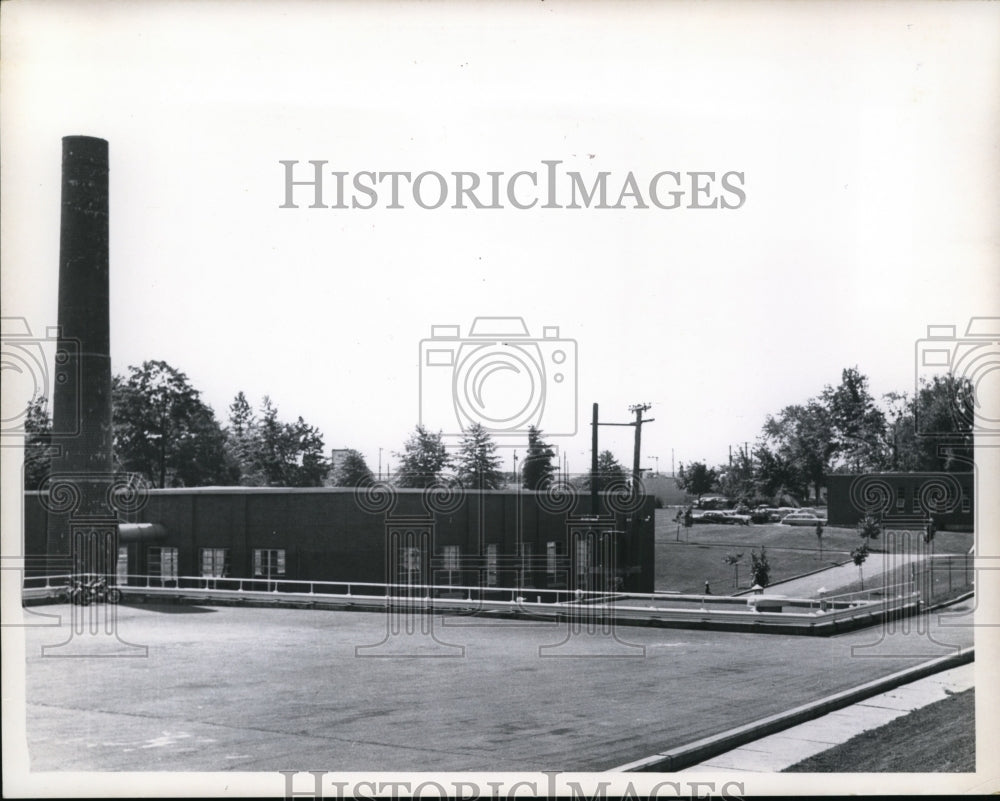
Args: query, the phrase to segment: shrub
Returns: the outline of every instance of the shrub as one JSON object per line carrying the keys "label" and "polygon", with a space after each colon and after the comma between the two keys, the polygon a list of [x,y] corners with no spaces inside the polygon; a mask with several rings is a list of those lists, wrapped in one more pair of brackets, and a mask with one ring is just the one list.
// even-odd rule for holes
{"label": "shrub", "polygon": [[759,555],[756,551],[751,551],[751,584],[758,584],[762,587],[768,587],[770,571],[770,567],[765,547],[761,546]]}

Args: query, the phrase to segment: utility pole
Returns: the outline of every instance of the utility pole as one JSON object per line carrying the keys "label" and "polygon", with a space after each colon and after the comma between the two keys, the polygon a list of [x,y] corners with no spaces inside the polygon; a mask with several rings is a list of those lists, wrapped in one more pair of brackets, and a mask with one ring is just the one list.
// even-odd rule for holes
{"label": "utility pole", "polygon": [[641,478],[640,457],[641,441],[641,428],[643,423],[648,422],[652,422],[652,419],[642,419],[642,413],[650,409],[650,403],[631,405],[629,408],[635,415],[635,420],[634,424],[635,428],[633,470],[633,478],[637,483]]}
{"label": "utility pole", "polygon": [[674,478],[676,477],[674,457],[674,448],[671,448],[671,477]]}
{"label": "utility pole", "polygon": [[635,415],[635,421],[628,423],[599,423],[598,404],[594,402],[592,414],[591,483],[591,514],[598,515],[598,498],[597,485],[598,463],[598,426],[635,426],[633,470],[633,479],[637,484],[641,478],[640,458],[641,446],[641,427],[643,423],[654,422],[652,418],[642,419],[642,413],[650,408],[650,404],[638,404],[628,407]]}
{"label": "utility pole", "polygon": [[381,482],[382,476],[382,453],[383,449],[381,446],[379,449],[379,458],[378,477]]}
{"label": "utility pole", "polygon": [[591,483],[591,514],[595,516],[599,515],[598,502],[597,474],[598,470],[598,431],[599,419],[598,404],[595,402],[592,407],[592,433]]}

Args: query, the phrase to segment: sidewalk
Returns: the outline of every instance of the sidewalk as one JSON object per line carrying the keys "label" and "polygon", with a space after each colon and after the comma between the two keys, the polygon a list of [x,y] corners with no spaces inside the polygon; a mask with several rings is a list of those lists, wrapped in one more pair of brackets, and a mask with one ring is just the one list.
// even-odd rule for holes
{"label": "sidewalk", "polygon": [[718,755],[677,772],[779,772],[805,759],[929,704],[947,698],[949,694],[963,691],[974,687],[974,661],[918,680],[850,706]]}
{"label": "sidewalk", "polygon": [[[817,597],[820,589],[824,589],[829,593],[840,587],[848,585],[857,580],[859,575],[858,568],[853,561],[818,572],[786,581],[772,584],[767,587],[766,593],[783,595],[792,598],[810,598]],[[928,557],[918,554],[893,554],[890,559],[883,553],[872,553],[864,565],[865,585],[874,588],[879,587],[879,579],[883,572]]]}

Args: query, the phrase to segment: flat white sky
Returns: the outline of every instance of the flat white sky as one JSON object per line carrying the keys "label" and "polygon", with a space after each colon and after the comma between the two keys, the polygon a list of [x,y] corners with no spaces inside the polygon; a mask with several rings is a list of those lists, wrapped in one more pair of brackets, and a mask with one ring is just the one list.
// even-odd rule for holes
{"label": "flat white sky", "polygon": [[[147,359],[163,359],[186,373],[224,423],[231,398],[242,389],[255,405],[269,393],[287,420],[300,415],[321,429],[328,447],[357,447],[375,469],[380,446],[387,464],[418,420],[418,343],[438,324],[468,325],[479,315],[522,315],[533,334],[552,324],[578,343],[580,434],[559,441],[574,472],[588,465],[590,403],[600,402],[603,420],[627,421],[629,404],[650,401],[656,422],[644,429],[643,467],[700,459],[724,462],[728,446],[756,439],[766,414],[816,394],[854,364],[870,377],[874,393],[912,389],[914,343],[931,323],[964,326],[970,316],[999,313],[997,120],[1000,115],[1000,7],[996,4],[603,4],[597,3],[425,4],[21,2],[3,4],[3,315],[25,316],[35,333],[56,322],[61,136],[86,133],[110,140],[112,359],[116,373]],[[662,170],[743,171],[748,199],[740,210],[283,210],[282,159],[328,159],[328,170],[540,171],[542,159],[562,159],[564,169],[649,176]],[[631,429],[602,429],[602,445],[631,463]]]}

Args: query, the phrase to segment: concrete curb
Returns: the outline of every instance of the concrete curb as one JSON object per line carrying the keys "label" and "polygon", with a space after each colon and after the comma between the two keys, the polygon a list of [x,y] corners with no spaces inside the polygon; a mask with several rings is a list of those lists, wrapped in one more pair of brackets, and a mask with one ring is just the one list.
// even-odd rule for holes
{"label": "concrete curb", "polygon": [[[800,574],[768,584],[768,589],[793,581],[806,577],[818,574],[850,563],[852,560],[845,560],[844,562],[840,562]],[[753,592],[752,587],[733,594],[732,597],[738,597],[747,595]]]}
{"label": "concrete curb", "polygon": [[698,764],[720,754],[799,724],[806,722],[921,678],[974,661],[974,646],[924,663],[830,696],[694,742],[613,768],[606,772],[672,772]]}
{"label": "concrete curb", "polygon": [[941,601],[929,606],[922,610],[925,614],[945,608],[954,604],[959,603],[974,597],[975,595],[975,590],[971,590],[956,597]]}

